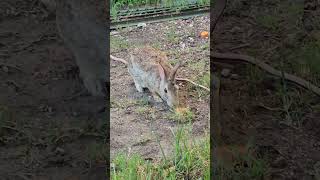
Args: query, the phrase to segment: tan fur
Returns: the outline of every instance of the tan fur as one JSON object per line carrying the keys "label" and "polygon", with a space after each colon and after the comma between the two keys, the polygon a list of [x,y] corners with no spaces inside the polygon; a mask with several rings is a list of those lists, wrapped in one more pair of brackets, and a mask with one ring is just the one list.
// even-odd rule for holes
{"label": "tan fur", "polygon": [[[170,81],[169,76],[174,68],[168,63],[168,59],[165,53],[164,53],[149,46],[146,46],[141,48],[137,48],[130,50],[130,54],[131,58],[128,62],[128,70],[130,74],[133,78],[136,88],[141,93],[143,88],[148,88],[153,95],[157,95],[171,107],[176,107],[179,103],[177,90],[175,86],[175,81]],[[160,73],[163,68],[165,76],[162,80]]]}

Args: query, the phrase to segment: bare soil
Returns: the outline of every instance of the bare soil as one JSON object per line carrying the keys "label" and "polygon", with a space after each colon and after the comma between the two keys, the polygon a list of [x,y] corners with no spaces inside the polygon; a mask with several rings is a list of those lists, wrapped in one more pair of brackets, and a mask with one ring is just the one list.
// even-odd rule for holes
{"label": "bare soil", "polygon": [[[152,159],[156,160],[163,156],[161,152],[162,147],[166,156],[170,156],[174,146],[174,138],[172,132],[177,128],[187,123],[174,118],[172,113],[164,103],[157,103],[153,101],[148,92],[143,93],[139,93],[136,89],[125,65],[117,61],[111,61],[111,121],[110,125],[111,135],[111,159],[118,153],[140,154],[147,159]],[[209,22],[210,20],[208,16],[203,16],[184,20],[177,20],[153,24],[149,24],[145,27],[137,28],[130,28],[116,31],[111,33],[111,54],[119,58],[128,59],[128,48],[131,48],[147,44],[167,53],[169,62],[175,62],[179,61],[185,64],[178,71],[177,76],[194,80],[205,75],[205,73],[209,74],[209,39],[204,39],[200,37],[200,32],[209,30]],[[199,89],[185,82],[178,82],[180,89],[180,97],[184,107],[189,107],[194,115],[191,124],[194,138],[203,137],[206,131],[209,133],[209,92]]]}
{"label": "bare soil", "polygon": [[[223,139],[228,144],[246,144],[252,137],[260,155],[267,160],[269,167],[268,173],[270,179],[314,179],[319,178],[320,146],[319,126],[320,118],[320,111],[317,105],[320,103],[320,98],[308,91],[291,83],[287,83],[286,95],[292,100],[289,111],[292,118],[290,122],[284,108],[281,93],[281,80],[274,80],[268,74],[249,65],[236,63],[229,66],[218,64],[216,69],[220,71],[225,68],[231,69],[231,74],[236,74],[235,78],[228,77],[221,79],[221,100],[223,108]],[[223,17],[218,24],[214,36],[214,52],[229,52],[250,55],[277,68],[281,68],[280,59],[284,63],[285,71],[295,74],[319,85],[316,73],[303,74],[294,70],[298,62],[304,62],[306,58],[290,61],[278,55],[285,52],[292,52],[287,57],[291,56],[302,51],[302,46],[315,39],[301,27],[301,19],[277,14],[270,18],[282,18],[282,20],[268,27],[261,26],[268,21],[259,20],[259,17],[269,16],[277,7],[280,1],[235,1],[229,3]],[[288,10],[289,6],[282,4],[284,9],[283,14]]]}

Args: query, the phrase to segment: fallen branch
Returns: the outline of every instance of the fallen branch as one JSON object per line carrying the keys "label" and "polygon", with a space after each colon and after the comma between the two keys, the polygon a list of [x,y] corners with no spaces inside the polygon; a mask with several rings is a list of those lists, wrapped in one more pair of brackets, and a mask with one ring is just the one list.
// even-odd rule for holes
{"label": "fallen branch", "polygon": [[110,58],[114,60],[119,61],[127,65],[129,63],[127,61],[121,58],[118,58],[114,56],[110,55]]}
{"label": "fallen branch", "polygon": [[179,77],[175,78],[176,80],[181,81],[186,81],[194,85],[202,88],[208,91],[209,93],[210,91],[210,89],[206,87],[196,83],[188,79],[184,78],[177,78]]}
{"label": "fallen branch", "polygon": [[21,72],[23,72],[22,69],[21,69],[18,67],[14,65],[9,64],[2,62],[1,61],[0,66],[6,66],[6,67],[15,69]]}
{"label": "fallen branch", "polygon": [[[237,54],[231,53],[215,53],[215,52],[211,54],[211,57],[215,59],[212,61],[225,62],[223,63],[230,62],[240,62],[249,63],[257,66],[264,70],[272,75],[282,78],[282,72],[265,63],[254,58],[250,56]],[[317,95],[320,96],[320,88],[314,85],[310,82],[303,79],[294,75],[286,73],[283,73],[283,75],[284,79],[295,83],[311,91]]]}

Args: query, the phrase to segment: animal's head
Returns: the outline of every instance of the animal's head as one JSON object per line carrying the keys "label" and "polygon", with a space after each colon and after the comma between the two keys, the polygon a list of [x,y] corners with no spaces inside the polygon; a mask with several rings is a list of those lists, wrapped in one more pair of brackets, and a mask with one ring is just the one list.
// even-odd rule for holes
{"label": "animal's head", "polygon": [[169,106],[172,108],[176,107],[179,105],[178,92],[178,87],[176,84],[175,76],[176,76],[177,71],[180,66],[180,63],[178,63],[172,68],[165,63],[161,62],[160,62],[158,68],[159,66],[159,72],[161,80],[160,87],[160,95],[163,100],[167,102],[168,106]]}

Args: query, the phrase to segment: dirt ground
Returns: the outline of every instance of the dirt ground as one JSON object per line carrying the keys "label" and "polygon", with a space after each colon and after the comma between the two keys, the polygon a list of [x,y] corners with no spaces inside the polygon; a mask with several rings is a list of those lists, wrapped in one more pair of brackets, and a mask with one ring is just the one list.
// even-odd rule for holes
{"label": "dirt ground", "polygon": [[[159,144],[160,143],[166,156],[170,154],[174,146],[174,139],[171,131],[186,123],[174,117],[164,103],[157,103],[149,98],[150,93],[139,93],[136,89],[125,65],[120,62],[115,61],[111,61],[111,121],[110,125],[111,135],[111,160],[117,153],[136,153],[141,155],[147,159],[156,159],[162,156]],[[146,25],[146,27],[125,29],[112,32],[111,41],[111,54],[120,58],[129,59],[128,48],[136,47],[147,44],[164,52],[168,55],[169,62],[174,63],[179,61],[185,64],[178,71],[177,76],[190,79],[196,81],[207,77],[207,82],[209,83],[209,39],[204,39],[199,36],[202,31],[209,31],[209,15],[183,20],[178,20]],[[209,131],[209,93],[193,86],[185,82],[178,82],[180,89],[180,98],[185,107],[189,107],[194,117],[192,121],[193,134],[194,138],[203,137],[204,133]],[[209,84],[202,84],[208,87]],[[157,137],[160,138],[158,143]]]}
{"label": "dirt ground", "polygon": [[[78,92],[84,90],[79,78],[74,59],[57,34],[53,15],[49,14],[38,1],[29,0],[0,1],[0,104],[0,179],[80,179],[91,173],[90,167],[94,167],[105,159],[105,154],[105,114],[104,110],[105,100],[94,98],[90,96],[76,96]],[[105,175],[105,169],[97,166],[95,175]]]}
{"label": "dirt ground", "polygon": [[[264,72],[251,66],[236,63],[229,66],[217,64],[217,70],[227,69],[231,70],[230,75],[221,79],[221,86],[223,113],[223,138],[227,144],[246,144],[250,137],[254,137],[254,143],[258,150],[259,154],[266,158],[269,165],[269,171],[270,179],[314,179],[319,178],[320,146],[319,126],[320,120],[319,97],[310,92],[291,83],[287,83],[287,90],[281,93],[281,80],[274,80]],[[303,29],[298,11],[303,9],[303,2],[292,4],[279,3],[279,1],[229,1],[226,11],[216,28],[214,36],[214,52],[229,52],[250,55],[279,69],[281,64],[279,58],[284,62],[285,71],[293,73],[310,81],[319,86],[319,77],[317,71],[298,71],[307,60],[308,56],[318,64],[310,68],[319,68],[319,50],[309,51],[303,56],[299,56],[308,44],[317,38]],[[278,4],[282,4],[283,12],[279,8]],[[280,14],[272,14],[278,10],[280,10]]]}

